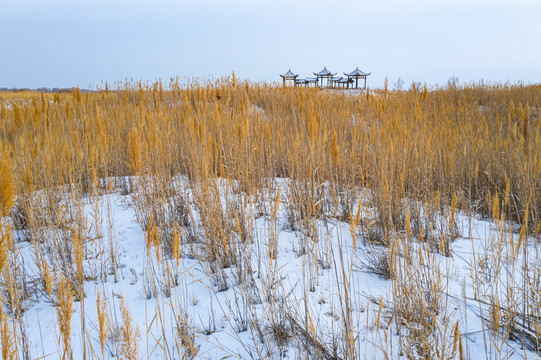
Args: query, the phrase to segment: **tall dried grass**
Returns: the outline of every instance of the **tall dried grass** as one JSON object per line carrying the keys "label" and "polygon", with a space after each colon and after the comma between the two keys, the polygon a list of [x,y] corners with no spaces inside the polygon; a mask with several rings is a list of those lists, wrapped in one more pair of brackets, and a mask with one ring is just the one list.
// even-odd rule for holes
{"label": "tall dried grass", "polygon": [[[442,276],[437,270],[436,254],[453,256],[452,242],[458,235],[454,217],[460,211],[499,220],[502,235],[508,230],[503,224],[509,220],[521,226],[518,243],[503,235],[486,250],[507,252],[510,260],[532,257],[540,262],[541,194],[541,85],[470,84],[429,90],[425,87],[406,92],[379,91],[362,95],[305,88],[285,88],[239,81],[233,77],[208,82],[156,84],[128,83],[94,93],[79,92],[36,96],[28,94],[0,98],[0,264],[3,288],[11,297],[8,302],[15,307],[26,294],[13,290],[18,276],[11,233],[27,234],[16,239],[33,242],[43,291],[57,301],[57,314],[63,358],[71,358],[70,324],[73,295],[84,303],[85,260],[89,231],[82,216],[81,198],[112,190],[112,178],[132,199],[141,228],[147,232],[148,260],[158,264],[152,275],[170,274],[155,283],[170,281],[173,262],[178,266],[183,247],[200,246],[190,254],[206,262],[209,272],[222,291],[232,283],[250,283],[251,259],[243,254],[252,241],[254,216],[269,216],[267,255],[271,270],[278,255],[276,218],[280,203],[284,201],[290,229],[300,232],[299,255],[308,254],[306,266],[312,289],[321,263],[331,263],[320,256],[327,240],[317,229],[317,222],[333,219],[349,223],[354,252],[364,243],[376,249],[369,265],[386,278],[392,278],[396,321],[404,335],[402,345],[409,356],[443,358],[449,353],[464,358],[461,336],[456,324],[442,325],[447,317]],[[516,337],[538,352],[541,335],[539,304],[540,268],[532,265],[517,284],[511,277],[503,289],[522,298],[505,306],[495,293],[486,302],[494,333],[503,327],[508,338]],[[352,302],[347,285],[341,293],[344,316],[342,356],[350,359],[358,355],[353,319],[348,318]],[[121,303],[123,355],[135,359],[138,338],[125,301]],[[103,256],[102,277],[117,276],[118,256],[110,213],[108,243],[101,246]],[[102,357],[109,328],[102,299],[98,300],[99,339]],[[361,199],[370,210],[370,219],[361,218]],[[54,297],[51,273],[61,274]],[[341,268],[344,285],[351,277],[351,268]],[[288,178],[284,188],[275,192],[277,178]],[[2,341],[10,337],[2,317]],[[267,290],[277,288],[272,270]],[[190,191],[179,188],[177,179],[185,179]],[[197,350],[192,340],[185,344],[193,355]],[[494,255],[490,260],[498,267],[503,260]],[[513,275],[528,263],[510,268]],[[484,286],[479,275],[476,279],[479,290]],[[526,254],[528,244],[536,253]],[[306,329],[305,334],[314,334],[316,330]]]}

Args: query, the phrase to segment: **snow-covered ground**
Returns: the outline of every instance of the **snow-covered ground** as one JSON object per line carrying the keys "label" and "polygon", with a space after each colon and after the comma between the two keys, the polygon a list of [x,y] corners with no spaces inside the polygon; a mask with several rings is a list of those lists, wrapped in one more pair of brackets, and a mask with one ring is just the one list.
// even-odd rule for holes
{"label": "snow-covered ground", "polygon": [[[85,350],[88,358],[102,358],[98,332],[97,297],[105,299],[111,330],[105,347],[104,358],[121,357],[120,329],[123,321],[119,308],[121,298],[125,299],[138,332],[139,358],[176,359],[193,356],[204,359],[247,358],[304,358],[310,353],[310,358],[344,358],[349,348],[346,332],[351,330],[352,350],[355,358],[399,358],[403,353],[400,337],[395,314],[395,305],[402,300],[394,297],[394,279],[384,279],[368,270],[369,255],[390,250],[368,245],[357,228],[353,239],[350,224],[333,217],[323,217],[312,222],[312,231],[292,230],[288,216],[287,180],[276,180],[274,188],[266,201],[265,211],[255,211],[254,203],[244,203],[250,210],[251,241],[240,242],[234,247],[242,261],[220,271],[212,270],[201,249],[204,233],[192,193],[188,190],[185,195],[192,212],[192,231],[199,240],[191,241],[183,235],[179,259],[169,259],[147,247],[147,235],[137,221],[133,195],[122,195],[118,192],[85,198],[83,205],[88,234],[86,238],[84,300],[75,302],[73,307],[71,345],[74,359],[81,359]],[[420,244],[412,243],[411,255],[426,262],[426,274],[440,272],[442,299],[437,321],[439,328],[433,336],[447,339],[452,350],[455,324],[459,331],[464,353],[470,359],[485,358],[536,359],[535,354],[523,348],[518,341],[501,341],[487,328],[486,311],[481,294],[489,293],[494,281],[504,281],[489,266],[478,268],[480,258],[492,251],[491,243],[499,233],[496,223],[457,213],[458,238],[452,243],[450,258],[429,252]],[[62,349],[54,301],[44,291],[35,291],[26,301],[27,309],[22,316],[31,358],[61,359]],[[27,282],[35,282],[38,277],[35,247],[29,242],[19,242],[20,260],[25,265]],[[502,269],[521,263],[521,253],[514,259],[504,259]],[[400,261],[405,260],[398,244],[393,255]],[[368,219],[370,213],[368,205],[362,211],[361,222]],[[473,287],[473,278],[485,276],[487,280]],[[111,256],[116,256],[116,275],[111,272]],[[278,197],[277,214],[271,214]],[[275,196],[279,186],[282,196]],[[277,250],[272,259],[270,253]]]}

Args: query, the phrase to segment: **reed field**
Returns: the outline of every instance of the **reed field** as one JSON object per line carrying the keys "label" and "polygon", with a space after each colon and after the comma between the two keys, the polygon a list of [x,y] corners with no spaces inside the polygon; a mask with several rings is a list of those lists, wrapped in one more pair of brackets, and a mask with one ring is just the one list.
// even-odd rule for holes
{"label": "reed field", "polygon": [[476,83],[430,89],[414,87],[407,91],[339,91],[286,87],[238,80],[231,78],[163,83],[124,83],[92,93],[0,93],[0,342],[2,359],[540,359],[541,348],[541,85]]}

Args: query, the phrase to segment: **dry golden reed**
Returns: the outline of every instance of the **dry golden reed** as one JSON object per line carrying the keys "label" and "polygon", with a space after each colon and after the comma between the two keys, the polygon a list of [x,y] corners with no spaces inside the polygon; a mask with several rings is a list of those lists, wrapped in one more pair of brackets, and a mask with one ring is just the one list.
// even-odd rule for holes
{"label": "dry golden reed", "polygon": [[72,359],[73,357],[71,346],[71,320],[73,309],[73,297],[71,285],[69,280],[62,277],[57,284],[57,297],[56,308],[58,327],[60,335],[59,339],[61,348],[62,360]]}
{"label": "dry golden reed", "polygon": [[100,292],[98,292],[96,304],[98,317],[99,333],[99,340],[102,359],[105,357],[105,350],[106,342],[110,332],[110,323],[109,318],[107,314],[107,300],[103,299]]}
{"label": "dry golden reed", "polygon": [[13,360],[17,359],[17,353],[15,345],[15,338],[11,324],[2,310],[0,310],[0,342],[1,348],[2,360]]}
{"label": "dry golden reed", "polygon": [[[7,215],[14,205],[15,201],[16,191],[15,183],[14,170],[11,164],[11,157],[6,149],[2,150],[0,148],[0,217],[3,217]],[[2,144],[1,140],[0,144]]]}
{"label": "dry golden reed", "polygon": [[[252,262],[242,258],[243,246],[251,241],[253,215],[270,217],[268,251],[271,266],[278,256],[278,213],[284,202],[290,228],[302,234],[301,254],[308,254],[316,278],[322,258],[316,249],[325,241],[314,223],[331,217],[347,223],[355,250],[359,247],[360,230],[365,244],[385,250],[375,252],[375,269],[386,278],[392,278],[393,318],[408,333],[400,339],[408,357],[444,357],[448,352],[461,359],[469,357],[457,325],[438,322],[448,314],[443,304],[445,276],[439,272],[439,255],[452,256],[451,244],[456,235],[456,221],[461,211],[491,217],[498,225],[499,237],[490,243],[492,265],[515,262],[535,238],[538,243],[541,226],[541,85],[470,84],[429,90],[413,85],[411,91],[392,91],[388,88],[363,94],[305,88],[292,88],[238,81],[235,77],[208,81],[161,84],[126,83],[94,93],[32,94],[0,95],[0,267],[14,299],[18,298],[10,260],[14,260],[12,226],[28,232],[34,247],[48,246],[56,257],[48,261],[36,248],[36,259],[44,292],[54,299],[53,273],[66,273],[74,278],[61,277],[57,284],[56,313],[63,359],[71,358],[71,315],[75,284],[83,286],[86,234],[71,231],[74,217],[74,198],[111,191],[114,183],[134,199],[138,220],[146,234],[147,255],[160,266],[171,259],[179,266],[183,249],[201,245],[197,257],[209,264],[221,291],[228,289],[228,271]],[[533,266],[520,283],[504,289],[522,296],[519,305],[504,306],[505,298],[491,295],[486,309],[493,333],[522,334],[539,349],[541,322],[539,318],[539,287],[541,271]],[[125,359],[137,358],[138,334],[125,301],[121,299],[121,353]],[[342,287],[344,356],[351,359],[360,355],[349,312],[354,291]],[[169,203],[179,192],[172,184],[182,176],[190,188],[202,233],[190,231],[191,213],[177,203]],[[99,339],[102,356],[110,329],[105,300],[98,296]],[[118,250],[111,234],[107,269],[100,276],[116,275]],[[516,243],[503,224],[510,221],[521,226]],[[381,301],[376,328],[386,332],[383,306]],[[42,228],[57,228],[61,236],[50,240]],[[71,194],[70,205],[59,205],[64,194]],[[280,177],[288,180],[280,191],[274,187]],[[472,276],[476,289],[483,286],[481,276]],[[312,323],[307,333],[315,340],[317,330]],[[511,318],[521,318],[524,328],[518,328]],[[413,251],[412,242],[428,245]],[[342,268],[344,281],[352,271]],[[364,218],[365,209],[370,208],[370,220]],[[492,268],[478,258],[484,270]],[[109,231],[114,233],[109,212]],[[359,201],[366,192],[366,204]],[[500,254],[508,248],[507,259]],[[255,210],[245,205],[254,202]]]}
{"label": "dry golden reed", "polygon": [[139,339],[138,341],[139,334],[134,324],[127,304],[123,296],[120,300],[120,310],[122,318],[121,331],[121,355],[122,359],[129,360],[138,360]]}

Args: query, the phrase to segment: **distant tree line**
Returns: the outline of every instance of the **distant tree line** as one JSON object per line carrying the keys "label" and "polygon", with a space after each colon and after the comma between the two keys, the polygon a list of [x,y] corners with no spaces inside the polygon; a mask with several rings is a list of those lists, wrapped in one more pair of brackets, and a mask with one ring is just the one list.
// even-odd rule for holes
{"label": "distant tree line", "polygon": [[[71,92],[76,89],[78,89],[76,87],[66,88],[60,88],[56,87],[54,88],[42,87],[34,89],[26,88],[12,88],[2,87],[1,86],[0,91],[19,92],[28,91],[32,91],[48,93],[56,93]],[[96,92],[95,90],[85,89],[79,89],[82,93],[91,92],[91,93]]]}

